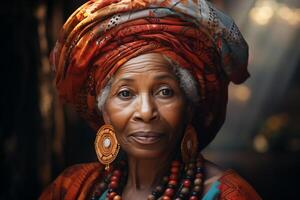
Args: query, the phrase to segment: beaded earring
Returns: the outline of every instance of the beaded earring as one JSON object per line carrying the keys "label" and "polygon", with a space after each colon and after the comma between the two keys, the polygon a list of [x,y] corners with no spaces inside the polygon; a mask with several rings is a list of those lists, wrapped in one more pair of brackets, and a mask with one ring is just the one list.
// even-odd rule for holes
{"label": "beaded earring", "polygon": [[188,126],[185,131],[183,138],[181,142],[181,151],[182,161],[183,159],[184,163],[188,163],[191,159],[195,159],[197,157],[198,151],[198,140],[197,133],[193,126],[189,125]]}
{"label": "beaded earring", "polygon": [[109,171],[109,165],[114,161],[118,154],[120,147],[120,146],[117,141],[113,127],[110,125],[103,125],[98,131],[96,137],[94,145],[95,145],[95,149],[98,159],[101,163],[105,165],[105,170]]}

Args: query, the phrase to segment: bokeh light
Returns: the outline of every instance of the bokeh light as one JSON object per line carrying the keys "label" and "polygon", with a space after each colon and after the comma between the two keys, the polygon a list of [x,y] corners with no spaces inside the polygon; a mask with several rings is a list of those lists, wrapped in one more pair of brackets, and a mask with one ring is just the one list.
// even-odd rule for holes
{"label": "bokeh light", "polygon": [[249,15],[253,22],[254,22],[259,25],[263,26],[269,24],[273,17],[278,17],[287,22],[288,24],[293,25],[299,25],[300,23],[300,9],[298,8],[291,8],[287,6],[287,5],[283,3],[279,3],[273,0],[258,0],[255,4],[255,6],[250,10]]}

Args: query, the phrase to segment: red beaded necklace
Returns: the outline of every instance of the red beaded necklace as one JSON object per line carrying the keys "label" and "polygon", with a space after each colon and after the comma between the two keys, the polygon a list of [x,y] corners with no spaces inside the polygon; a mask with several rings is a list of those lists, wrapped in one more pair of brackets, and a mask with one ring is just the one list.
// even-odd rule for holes
{"label": "red beaded necklace", "polygon": [[[172,161],[170,169],[169,175],[163,177],[160,185],[156,186],[152,193],[148,196],[147,200],[169,200],[173,199],[178,200],[198,200],[202,193],[203,189],[203,158],[200,153],[197,158],[192,160],[188,163],[184,164],[178,160]],[[106,192],[105,200],[122,200],[121,196],[122,190],[126,183],[127,177],[127,170],[126,161],[120,161],[110,172],[106,172],[104,178],[100,184],[96,185],[94,190],[92,194],[91,200],[97,200]]]}

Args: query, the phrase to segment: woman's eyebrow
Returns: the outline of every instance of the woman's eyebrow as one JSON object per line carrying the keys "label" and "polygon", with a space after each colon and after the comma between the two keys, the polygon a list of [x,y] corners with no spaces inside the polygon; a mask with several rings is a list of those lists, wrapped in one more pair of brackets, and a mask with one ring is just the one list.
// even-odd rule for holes
{"label": "woman's eyebrow", "polygon": [[135,80],[131,78],[127,77],[124,77],[119,79],[114,83],[116,84],[120,82],[134,82]]}
{"label": "woman's eyebrow", "polygon": [[160,74],[162,75],[158,75],[154,77],[155,80],[159,80],[168,79],[176,80],[177,82],[177,78],[173,75],[167,74]]}

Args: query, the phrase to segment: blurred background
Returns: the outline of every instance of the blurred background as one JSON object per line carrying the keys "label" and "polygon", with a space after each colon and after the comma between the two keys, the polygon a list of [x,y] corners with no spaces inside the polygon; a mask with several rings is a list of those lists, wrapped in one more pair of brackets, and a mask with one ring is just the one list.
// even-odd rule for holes
{"label": "blurred background", "polygon": [[[295,199],[299,197],[298,193],[300,174],[300,0],[212,0],[217,7],[232,16],[241,30],[250,47],[249,69],[252,76],[244,85],[230,85],[227,119],[223,127],[213,142],[204,152],[205,156],[220,165],[237,171],[254,186],[263,199]],[[66,167],[76,163],[95,161],[96,157],[93,149],[94,133],[87,125],[72,109],[60,103],[57,98],[48,57],[50,50],[53,46],[61,26],[67,18],[85,0],[25,0],[2,1],[1,18],[1,80],[0,148],[0,175],[1,179],[0,192],[0,199],[36,199],[44,187],[48,184]]]}

